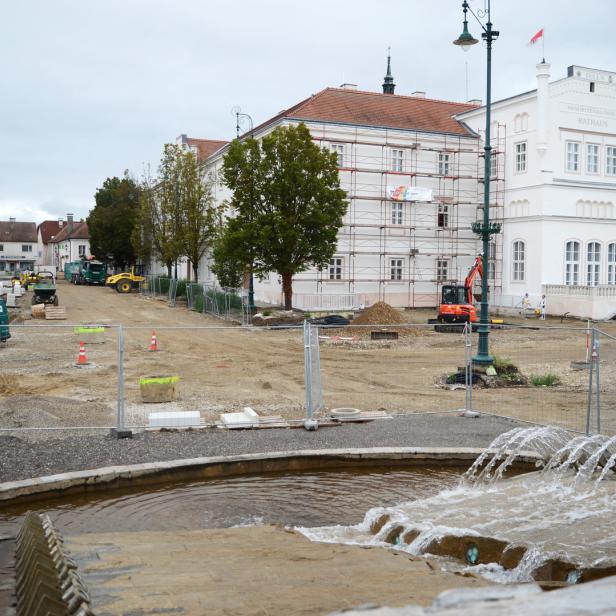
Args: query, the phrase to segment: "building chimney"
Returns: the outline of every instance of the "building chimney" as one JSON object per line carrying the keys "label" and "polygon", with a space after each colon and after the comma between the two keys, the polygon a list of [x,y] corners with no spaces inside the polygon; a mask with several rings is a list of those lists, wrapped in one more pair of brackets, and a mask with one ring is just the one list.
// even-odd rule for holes
{"label": "building chimney", "polygon": [[351,90],[357,90],[358,87],[357,84],[349,83],[344,83],[340,85],[341,90],[342,89]]}
{"label": "building chimney", "polygon": [[58,220],[58,227],[61,228],[63,227],[63,220],[64,219],[60,218]]}
{"label": "building chimney", "polygon": [[469,105],[470,104],[480,106],[482,105],[482,99],[480,99],[474,98],[476,99],[471,99],[467,101]]}
{"label": "building chimney", "polygon": [[67,223],[69,235],[72,232],[73,228],[73,214],[71,213],[67,213]]}
{"label": "building chimney", "polygon": [[419,98],[426,98],[426,92],[424,91],[414,91],[411,95],[412,97]]}
{"label": "building chimney", "polygon": [[16,222],[16,218],[12,217],[10,217],[9,220],[10,223],[14,223]]}
{"label": "building chimney", "polygon": [[549,90],[550,64],[544,61],[536,65],[537,69],[537,140],[536,147],[541,157],[547,150],[549,145],[548,140],[548,131],[549,97]]}

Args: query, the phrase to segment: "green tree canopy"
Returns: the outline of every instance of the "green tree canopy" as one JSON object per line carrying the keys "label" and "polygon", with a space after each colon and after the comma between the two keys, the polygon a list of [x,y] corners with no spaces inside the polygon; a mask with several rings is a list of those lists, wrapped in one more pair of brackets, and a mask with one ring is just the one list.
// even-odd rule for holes
{"label": "green tree canopy", "polygon": [[292,309],[292,277],[310,267],[326,267],[336,248],[338,232],[347,208],[345,192],[340,188],[336,154],[325,151],[314,143],[305,124],[290,127],[279,127],[259,141],[250,138],[242,142],[236,140],[231,144],[223,162],[223,176],[225,183],[234,193],[230,203],[230,216],[223,233],[224,240],[217,244],[217,268],[243,265],[258,274],[274,271],[281,275],[286,309]]}
{"label": "green tree canopy", "polygon": [[90,212],[87,218],[90,240],[90,251],[96,258],[111,263],[115,266],[123,269],[128,265],[135,262],[135,252],[131,240],[138,217],[140,188],[134,180],[126,174],[122,179],[117,177],[107,178],[95,194],[96,205]]}

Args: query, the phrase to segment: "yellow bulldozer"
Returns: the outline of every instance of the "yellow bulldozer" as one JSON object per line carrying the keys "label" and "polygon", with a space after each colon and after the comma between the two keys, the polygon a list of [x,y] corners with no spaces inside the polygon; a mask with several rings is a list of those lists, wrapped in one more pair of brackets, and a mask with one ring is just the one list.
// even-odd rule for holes
{"label": "yellow bulldozer", "polygon": [[135,273],[135,269],[133,266],[130,271],[112,275],[106,278],[105,285],[115,289],[118,293],[130,293],[140,283],[144,281],[145,277]]}

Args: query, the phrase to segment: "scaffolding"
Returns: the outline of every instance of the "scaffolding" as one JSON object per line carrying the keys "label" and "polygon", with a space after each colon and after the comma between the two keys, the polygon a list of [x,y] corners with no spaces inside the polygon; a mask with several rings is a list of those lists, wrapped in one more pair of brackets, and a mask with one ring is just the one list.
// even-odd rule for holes
{"label": "scaffolding", "polygon": [[[481,243],[471,230],[471,224],[483,217],[484,158],[482,138],[459,135],[406,132],[383,130],[385,136],[378,143],[367,138],[360,127],[348,128],[343,135],[333,137],[331,127],[324,125],[319,129],[312,125],[313,140],[327,148],[336,143],[344,145],[340,169],[341,186],[346,190],[349,204],[343,227],[339,232],[337,254],[345,259],[341,276],[332,280],[327,269],[316,273],[317,293],[329,293],[333,282],[341,292],[360,293],[370,285],[380,300],[387,301],[394,281],[399,296],[404,286],[404,305],[410,307],[436,304],[441,284],[464,279],[472,262],[481,249]],[[490,219],[503,223],[505,152],[505,126],[496,124],[492,128],[493,160],[491,178]],[[391,205],[398,202],[387,197],[387,187],[392,185],[427,186],[433,190],[433,201],[425,203],[405,202],[404,217],[395,219]],[[502,290],[502,236],[496,235],[490,248],[490,290],[497,293]],[[392,279],[391,260],[403,256],[406,261],[401,279]],[[392,169],[392,150],[403,151],[397,170]],[[300,279],[314,279],[314,273],[307,272]]]}

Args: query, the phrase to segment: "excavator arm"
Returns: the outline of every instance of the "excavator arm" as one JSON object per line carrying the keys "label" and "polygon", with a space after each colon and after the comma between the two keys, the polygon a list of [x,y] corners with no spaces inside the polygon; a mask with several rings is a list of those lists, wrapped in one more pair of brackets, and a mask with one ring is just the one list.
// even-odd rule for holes
{"label": "excavator arm", "polygon": [[467,296],[467,302],[472,305],[473,301],[473,295],[472,291],[473,287],[473,282],[478,274],[483,279],[483,263],[481,255],[478,255],[464,282],[465,287]]}

